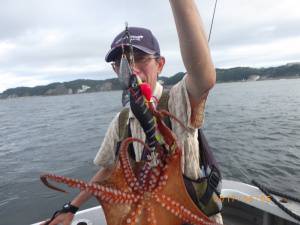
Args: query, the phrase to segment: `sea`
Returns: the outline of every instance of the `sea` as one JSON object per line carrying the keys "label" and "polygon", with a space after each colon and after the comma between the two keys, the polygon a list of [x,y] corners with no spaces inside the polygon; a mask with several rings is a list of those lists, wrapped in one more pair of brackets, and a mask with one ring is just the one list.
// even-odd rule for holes
{"label": "sea", "polygon": [[[46,172],[82,179],[88,181],[99,168],[93,164],[93,159],[99,148],[111,120],[121,108],[121,91],[116,91],[84,94],[44,97],[28,97],[0,100],[0,225],[14,225],[31,224],[49,217],[66,202],[70,201],[79,191],[67,188],[68,194],[60,193],[49,189],[40,182],[39,176]],[[286,80],[271,80],[251,82],[220,83],[215,85],[210,93],[206,104],[205,121],[203,129],[220,165],[224,178],[249,183],[253,178],[261,183],[285,193],[299,197],[300,191],[300,79],[290,79]],[[97,205],[97,201],[91,198],[81,209]]]}

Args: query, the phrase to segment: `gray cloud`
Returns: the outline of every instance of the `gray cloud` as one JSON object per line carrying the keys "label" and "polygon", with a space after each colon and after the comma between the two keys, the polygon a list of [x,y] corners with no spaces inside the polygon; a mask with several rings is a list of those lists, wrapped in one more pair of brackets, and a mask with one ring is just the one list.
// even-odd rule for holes
{"label": "gray cloud", "polygon": [[[104,61],[104,57],[114,36],[124,28],[124,22],[128,21],[129,25],[147,27],[152,30],[160,42],[162,54],[166,56],[167,62],[162,75],[167,76],[185,70],[182,63],[176,31],[168,1],[155,0],[149,1],[129,0],[125,1],[115,0],[108,1],[100,0],[50,0],[41,1],[37,0],[1,0],[0,9],[0,92],[8,88],[18,86],[31,86],[48,82],[72,80],[80,78],[103,79],[114,76],[109,66]],[[300,47],[297,43],[300,39],[300,16],[298,12],[300,4],[299,0],[288,0],[275,4],[270,0],[237,1],[233,0],[219,1],[210,45],[214,62],[217,67],[225,67],[245,65],[250,66],[273,65],[300,60]],[[214,1],[197,1],[205,27],[208,32],[212,13]]]}

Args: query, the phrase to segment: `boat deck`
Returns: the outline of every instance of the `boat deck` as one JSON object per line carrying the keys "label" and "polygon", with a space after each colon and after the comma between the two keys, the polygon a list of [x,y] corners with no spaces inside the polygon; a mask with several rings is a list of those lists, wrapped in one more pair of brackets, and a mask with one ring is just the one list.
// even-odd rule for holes
{"label": "boat deck", "polygon": [[296,225],[297,223],[292,222],[266,212],[264,212],[253,207],[238,201],[228,203],[224,203],[224,209],[222,213],[224,224],[229,225]]}
{"label": "boat deck", "polygon": [[[224,180],[223,183],[222,194],[223,200],[223,211],[222,213],[224,221],[224,224],[237,225],[293,225],[300,224],[294,219],[288,215],[280,209],[256,187],[251,185],[239,182],[227,180]],[[300,215],[300,204],[291,200],[285,199],[284,203],[282,203],[285,207],[297,214]],[[273,196],[281,203],[282,198],[277,196]]]}

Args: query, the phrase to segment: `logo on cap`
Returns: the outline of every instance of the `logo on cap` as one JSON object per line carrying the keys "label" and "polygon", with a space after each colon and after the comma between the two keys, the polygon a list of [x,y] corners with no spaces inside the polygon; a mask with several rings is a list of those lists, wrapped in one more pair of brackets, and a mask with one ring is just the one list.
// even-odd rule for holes
{"label": "logo on cap", "polygon": [[[142,35],[131,35],[130,37],[131,41],[140,41],[145,37]],[[128,37],[122,37],[116,41],[115,40],[115,44],[118,44],[124,40],[128,39],[126,38]]]}

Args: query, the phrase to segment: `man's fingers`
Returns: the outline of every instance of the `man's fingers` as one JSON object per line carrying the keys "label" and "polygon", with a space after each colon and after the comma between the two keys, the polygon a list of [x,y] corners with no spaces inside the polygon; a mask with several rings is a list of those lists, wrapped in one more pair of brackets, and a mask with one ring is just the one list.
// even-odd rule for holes
{"label": "man's fingers", "polygon": [[57,215],[53,221],[50,221],[52,222],[48,224],[50,225],[56,225],[61,224],[61,223],[63,220],[64,219],[59,217],[62,215],[58,215],[58,217]]}
{"label": "man's fingers", "polygon": [[47,223],[51,220],[49,219],[46,220],[40,224],[38,225],[49,225]]}
{"label": "man's fingers", "polygon": [[64,220],[63,225],[70,225],[70,221],[66,220]]}
{"label": "man's fingers", "polygon": [[61,214],[59,215],[57,215],[51,222],[51,219],[48,219],[40,224],[38,225],[56,225],[61,224],[66,225],[70,225],[74,216],[72,215],[69,217],[65,215]]}
{"label": "man's fingers", "polygon": [[71,224],[74,217],[74,214],[72,214],[68,213],[65,218],[63,222],[63,225],[70,225]]}

